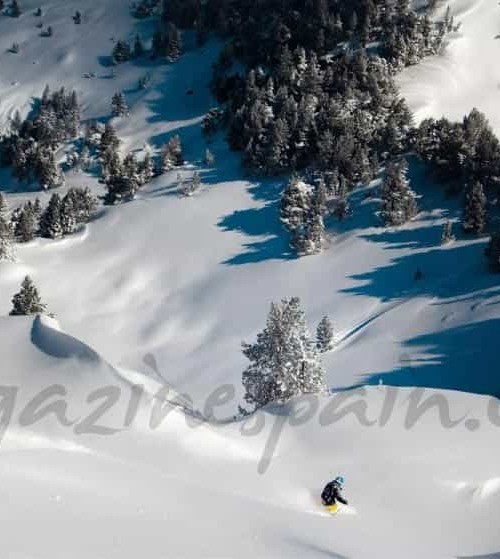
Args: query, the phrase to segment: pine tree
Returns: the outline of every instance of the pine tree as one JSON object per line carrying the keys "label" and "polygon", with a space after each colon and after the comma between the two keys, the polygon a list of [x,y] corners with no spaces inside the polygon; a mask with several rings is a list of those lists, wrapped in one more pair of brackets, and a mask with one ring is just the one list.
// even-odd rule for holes
{"label": "pine tree", "polygon": [[149,150],[147,150],[144,158],[142,162],[140,163],[139,168],[140,181],[142,184],[146,184],[152,180],[155,175],[155,165],[153,159]]}
{"label": "pine tree", "polygon": [[117,150],[120,144],[120,140],[119,140],[115,129],[111,123],[107,122],[103,133],[101,137],[99,148],[102,154],[109,148],[113,148],[111,149]]}
{"label": "pine tree", "polygon": [[72,91],[69,100],[69,104],[65,121],[66,128],[70,137],[75,139],[78,135],[81,121],[80,107],[76,91]]}
{"label": "pine tree", "polygon": [[128,153],[123,160],[121,168],[121,174],[127,177],[132,178],[138,178],[139,170],[139,166],[136,157],[134,153]]}
{"label": "pine tree", "polygon": [[294,396],[304,394],[324,392],[326,388],[323,369],[316,346],[307,329],[304,314],[300,307],[300,299],[294,298],[284,299],[278,304],[272,303],[265,329],[257,335],[257,341],[253,344],[243,344],[243,353],[252,364],[244,371],[242,380],[245,391],[245,400],[250,404],[260,407],[272,402],[284,403]]}
{"label": "pine tree", "polygon": [[198,172],[196,170],[188,183],[181,181],[179,185],[179,193],[184,196],[191,196],[197,191],[201,188],[201,178]]}
{"label": "pine tree", "polygon": [[50,199],[49,203],[42,215],[40,221],[40,233],[43,238],[56,239],[62,237],[63,233],[63,228],[61,222],[61,199],[58,193],[54,193]]}
{"label": "pine tree", "polygon": [[116,148],[110,145],[101,155],[100,159],[101,169],[101,182],[104,182],[106,184],[115,177],[121,176],[123,172],[122,163],[120,159],[120,156]]}
{"label": "pine tree", "polygon": [[22,243],[26,243],[32,241],[36,236],[38,228],[39,215],[37,206],[28,201],[17,213],[17,217],[13,220],[14,230],[14,235],[17,242]]}
{"label": "pine tree", "polygon": [[41,149],[38,155],[37,174],[40,185],[43,190],[53,189],[62,186],[64,183],[64,176],[56,162],[55,153],[51,148]]}
{"label": "pine tree", "polygon": [[13,307],[10,313],[11,316],[24,316],[44,313],[46,310],[46,305],[42,303],[37,289],[32,280],[29,276],[26,276],[22,282],[20,291],[16,294],[14,296],[12,300]]}
{"label": "pine tree", "polygon": [[386,226],[394,226],[401,225],[414,217],[417,213],[416,197],[410,186],[409,182],[406,176],[407,172],[407,164],[405,160],[394,163],[390,163],[387,167],[385,179],[382,188],[382,203],[381,218]]}
{"label": "pine tree", "polygon": [[318,325],[316,333],[316,345],[319,352],[323,353],[327,352],[331,350],[334,344],[334,331],[333,326],[331,322],[327,316],[325,316]]}
{"label": "pine tree", "polygon": [[118,40],[113,50],[112,54],[112,58],[115,64],[119,64],[127,61],[131,59],[132,55],[130,46],[128,42],[120,40]]}
{"label": "pine tree", "polygon": [[169,60],[174,61],[180,57],[182,53],[182,40],[180,32],[174,24],[170,22],[167,27],[166,48],[166,54]]}
{"label": "pine tree", "polygon": [[84,188],[73,188],[68,191],[67,195],[72,197],[75,218],[77,224],[84,224],[90,221],[90,220],[97,208],[97,200],[88,187]]}
{"label": "pine tree", "polygon": [[62,235],[69,235],[74,233],[78,223],[76,213],[76,199],[75,192],[72,188],[63,198],[60,205],[60,226],[61,224]]}
{"label": "pine tree", "polygon": [[280,214],[281,220],[292,234],[296,232],[300,234],[307,220],[307,216],[310,210],[310,197],[311,187],[302,181],[298,176],[294,175],[291,178],[282,196],[281,203]]}
{"label": "pine tree", "polygon": [[112,116],[116,117],[129,116],[129,108],[126,102],[124,94],[120,92],[113,95],[111,105]]}
{"label": "pine tree", "polygon": [[162,155],[162,172],[166,172],[170,171],[177,166],[181,166],[184,162],[182,146],[180,138],[177,134],[169,140],[164,149]]}
{"label": "pine tree", "polygon": [[443,245],[448,244],[455,240],[455,236],[453,234],[453,225],[451,221],[447,220],[444,225],[443,227],[443,231],[441,237],[441,244]]}
{"label": "pine tree", "polygon": [[484,232],[487,221],[487,200],[482,185],[478,180],[467,191],[465,199],[465,205],[462,226],[465,232],[480,234]]}
{"label": "pine tree", "polygon": [[13,241],[13,236],[11,224],[8,216],[6,202],[1,191],[0,194],[0,260],[13,261],[15,260],[15,251]]}
{"label": "pine tree", "polygon": [[212,152],[207,148],[205,152],[204,161],[205,165],[209,167],[213,167],[215,163],[215,158]]}

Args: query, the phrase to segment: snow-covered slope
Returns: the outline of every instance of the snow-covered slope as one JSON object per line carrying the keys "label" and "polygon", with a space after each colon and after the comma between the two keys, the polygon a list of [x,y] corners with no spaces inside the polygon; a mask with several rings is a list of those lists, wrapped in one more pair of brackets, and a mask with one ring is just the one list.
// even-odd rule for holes
{"label": "snow-covered slope", "polygon": [[[10,529],[0,542],[3,557],[132,557],[146,553],[150,557],[275,557],[374,557],[462,557],[494,551],[499,544],[494,522],[500,512],[500,483],[498,472],[497,428],[487,420],[488,398],[446,392],[452,418],[468,417],[453,429],[438,425],[436,412],[427,413],[414,427],[405,428],[413,392],[406,388],[399,395],[387,424],[382,415],[390,396],[386,388],[360,389],[341,405],[339,397],[317,400],[318,412],[297,426],[271,410],[259,416],[264,426],[251,434],[248,424],[237,423],[216,427],[205,424],[188,425],[182,413],[173,408],[157,428],[149,426],[156,404],[145,396],[132,424],[126,428],[123,421],[130,398],[130,388],[104,368],[103,362],[81,344],[78,363],[69,356],[60,357],[75,345],[49,322],[31,324],[28,319],[0,320],[1,340],[14,341],[17,350],[11,361],[11,383],[16,376],[22,388],[2,443],[0,514]],[[30,424],[27,405],[43,383],[65,385],[69,394],[51,399],[66,402],[65,416],[75,423],[62,427],[53,414]],[[351,508],[334,519],[324,515],[318,505],[318,494],[325,479],[335,471],[346,471]],[[121,388],[119,401],[92,426],[117,431],[90,435],[85,420],[100,402],[85,403],[98,376],[106,384]],[[340,407],[356,402],[365,404],[369,421],[379,421],[370,427],[361,425],[353,414],[335,422],[332,403]],[[473,430],[473,418],[482,422],[480,430]],[[258,468],[268,467],[263,475]]]}
{"label": "snow-covered slope", "polygon": [[[489,395],[500,394],[496,366],[500,294],[497,279],[486,273],[483,253],[485,241],[460,239],[446,248],[438,245],[444,220],[459,218],[459,204],[444,198],[415,161],[412,179],[423,197],[423,211],[412,224],[393,230],[380,228],[375,215],[376,199],[365,196],[377,183],[354,193],[355,216],[341,225],[330,223],[331,245],[321,255],[297,260],[289,256],[287,239],[276,215],[281,181],[248,179],[220,137],[210,147],[218,161],[212,170],[200,164],[206,146],[198,123],[213,103],[207,88],[218,43],[187,52],[176,65],[119,65],[113,78],[107,61],[115,38],[130,38],[154,25],[132,19],[121,0],[75,2],[56,0],[44,3],[44,23],[54,27],[53,38],[39,38],[33,14],[38,2],[25,0],[21,19],[0,18],[0,118],[2,123],[19,107],[26,113],[45,85],[75,87],[84,101],[84,118],[108,117],[111,95],[125,89],[132,116],[117,122],[125,149],[141,149],[146,141],[157,150],[173,130],[182,136],[189,163],[182,173],[201,171],[204,187],[189,200],[175,195],[176,173],[156,179],[131,203],[107,209],[80,233],[59,241],[38,240],[18,249],[18,263],[0,263],[0,315],[7,315],[21,279],[29,272],[64,331],[51,322],[5,317],[0,320],[0,386],[19,386],[19,401],[0,450],[0,511],[10,529],[0,541],[2,556],[11,557],[218,557],[466,557],[500,550],[495,521],[500,511],[496,427],[488,416]],[[240,340],[251,341],[262,327],[271,300],[300,295],[312,328],[327,313],[335,324],[339,344],[325,359],[331,391],[366,384],[403,386],[386,426],[361,426],[354,415],[328,426],[318,412],[301,427],[286,427],[276,446],[268,442],[279,419],[271,409],[263,417],[266,426],[255,436],[242,436],[240,422],[186,427],[193,415],[181,408],[173,408],[161,428],[149,428],[160,378],[178,392],[186,392],[201,411],[215,388],[232,383],[237,395],[217,413],[228,417],[236,411],[245,361],[240,351]],[[493,2],[451,3],[463,25],[444,55],[405,72],[400,82],[418,117],[445,114],[458,118],[475,106],[485,111],[496,127],[495,70],[486,71],[486,59],[493,63],[498,43],[483,30],[498,21],[498,8]],[[127,422],[132,382],[147,387],[136,417],[124,430],[113,434],[81,434],[83,420],[100,402],[86,400],[96,389],[111,386],[120,390],[120,399],[99,423],[120,431]],[[456,428],[443,428],[436,411],[430,411],[410,430],[404,425],[414,386],[440,389],[447,399],[453,418],[468,414]],[[19,415],[36,393],[53,385],[64,386],[71,425],[63,427],[51,417],[31,425]],[[316,498],[322,484],[336,472],[344,472],[354,513],[331,519],[321,515]],[[378,419],[388,388],[373,386],[363,392],[338,392],[366,403],[368,417]],[[21,192],[4,172],[2,176],[11,206],[36,193]],[[101,188],[90,176],[71,174],[67,183]],[[136,92],[137,79],[149,71],[153,86],[145,92]],[[76,27],[70,19],[76,8],[83,12],[83,24]],[[267,443],[276,453],[270,464],[261,458]],[[14,41],[22,46],[17,56],[6,51]],[[339,400],[334,397],[318,402],[321,410]],[[421,282],[412,279],[418,266],[425,275]]]}
{"label": "snow-covered slope", "polygon": [[496,133],[500,134],[500,114],[498,110],[498,101],[500,81],[500,69],[498,65],[498,59],[500,52],[500,6],[491,0],[457,0],[443,3],[442,12],[449,4],[451,13],[460,27],[458,31],[450,37],[449,43],[442,56],[426,60],[421,64],[406,70],[399,79],[401,89],[416,117],[417,121],[430,116],[437,117],[445,116],[454,120],[459,120],[474,107],[485,113],[488,117]]}

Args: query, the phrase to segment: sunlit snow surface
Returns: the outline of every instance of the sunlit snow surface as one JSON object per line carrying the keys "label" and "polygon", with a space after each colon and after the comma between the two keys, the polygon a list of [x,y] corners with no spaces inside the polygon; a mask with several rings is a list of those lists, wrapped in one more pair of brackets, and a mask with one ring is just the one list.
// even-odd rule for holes
{"label": "sunlit snow surface", "polygon": [[[176,172],[154,180],[132,203],[106,210],[82,232],[57,242],[41,240],[19,248],[17,264],[0,263],[0,382],[4,404],[10,401],[8,387],[18,387],[9,427],[4,432],[0,454],[1,556],[16,559],[268,557],[444,558],[482,556],[500,551],[497,521],[500,511],[498,411],[490,396],[500,393],[496,362],[500,295],[497,278],[486,273],[483,251],[486,241],[460,239],[445,248],[438,245],[444,220],[460,218],[460,201],[447,201],[418,164],[412,163],[411,178],[421,198],[422,214],[406,227],[384,230],[377,223],[377,199],[365,196],[377,183],[359,191],[353,197],[354,217],[343,224],[329,223],[330,244],[320,256],[292,259],[277,212],[281,181],[248,179],[220,137],[210,145],[218,164],[211,170],[201,164],[206,145],[198,123],[214,102],[207,91],[212,67],[220,46],[215,42],[187,54],[174,66],[149,62],[117,66],[114,78],[108,63],[114,40],[152,32],[154,22],[133,20],[123,0],[45,1],[43,21],[55,29],[52,39],[40,37],[33,14],[39,3],[24,0],[21,19],[0,18],[0,117],[3,123],[19,107],[25,115],[45,85],[76,87],[84,104],[84,118],[108,117],[111,95],[123,89],[131,106],[131,117],[116,122],[124,150],[141,149],[147,141],[156,151],[174,130],[183,137],[188,164],[182,172],[187,177],[198,167],[205,186],[191,199],[176,196]],[[325,359],[332,396],[309,403],[309,419],[294,426],[274,409],[258,416],[256,425],[230,421],[241,395],[240,378],[246,362],[240,351],[241,340],[251,341],[263,325],[270,302],[293,294],[301,297],[311,328],[327,313],[335,324],[338,345]],[[443,55],[404,72],[399,83],[419,119],[428,115],[460,118],[474,106],[485,111],[497,130],[500,124],[496,100],[499,8],[493,1],[450,5],[463,25]],[[7,317],[11,298],[25,274],[31,274],[58,322]],[[334,518],[325,516],[317,500],[323,484],[336,473],[344,474],[350,509]],[[50,401],[66,401],[67,427],[50,417],[34,422],[28,405],[38,393],[54,389]],[[412,387],[432,387],[422,397],[445,396],[455,427],[446,426],[433,409],[417,420],[410,406],[420,397]],[[213,413],[219,421],[201,422],[198,414],[209,415],[211,393],[234,385],[234,399]],[[94,396],[118,393],[117,402],[97,422],[97,433],[89,433],[88,414],[103,402]],[[0,177],[12,207],[29,196],[3,170]],[[88,185],[101,194],[103,188],[90,176],[70,173],[67,184]],[[371,426],[353,413],[336,421],[334,413],[353,403],[365,412]],[[141,402],[131,414],[132,384],[144,385]],[[152,88],[138,92],[137,78],[150,72]],[[82,26],[74,25],[71,18],[77,8],[84,14]],[[19,55],[6,52],[13,42],[21,43]],[[412,279],[418,266],[425,273],[422,282]],[[367,383],[372,386],[352,392],[339,391]],[[400,386],[392,406],[393,391],[384,385]],[[168,413],[162,422],[156,422],[162,409]]]}

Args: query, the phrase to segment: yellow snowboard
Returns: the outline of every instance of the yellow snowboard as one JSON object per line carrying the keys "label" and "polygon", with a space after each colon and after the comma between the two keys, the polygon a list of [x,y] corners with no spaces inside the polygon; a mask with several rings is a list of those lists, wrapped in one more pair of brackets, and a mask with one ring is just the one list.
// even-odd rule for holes
{"label": "yellow snowboard", "polygon": [[334,504],[329,506],[325,506],[325,507],[329,513],[333,515],[337,513],[339,511],[339,507],[340,508],[338,503],[336,503]]}

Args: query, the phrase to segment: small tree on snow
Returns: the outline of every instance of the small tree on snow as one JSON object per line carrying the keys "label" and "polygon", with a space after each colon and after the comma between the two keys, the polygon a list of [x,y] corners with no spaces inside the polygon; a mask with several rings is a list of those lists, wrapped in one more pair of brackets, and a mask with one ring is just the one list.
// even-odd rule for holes
{"label": "small tree on snow", "polygon": [[243,354],[252,362],[244,372],[242,381],[245,389],[245,399],[248,403],[259,407],[272,402],[283,403],[295,396],[311,393],[322,393],[326,388],[323,369],[316,346],[307,329],[304,314],[300,307],[300,298],[294,297],[271,305],[265,329],[257,335],[257,341],[253,344],[243,344]]}
{"label": "small tree on snow", "polygon": [[177,135],[169,139],[168,143],[164,147],[161,159],[161,168],[163,173],[171,171],[174,167],[183,165],[184,162],[182,145],[180,137]]}
{"label": "small tree on snow", "polygon": [[215,157],[211,151],[207,148],[205,152],[204,161],[205,165],[209,167],[213,167],[215,163]]}
{"label": "small tree on snow", "polygon": [[129,115],[129,108],[126,102],[124,94],[120,92],[113,95],[111,103],[111,111],[113,117],[121,117]]}
{"label": "small tree on snow", "polygon": [[201,178],[198,172],[195,171],[191,179],[188,183],[181,181],[179,185],[179,192],[184,196],[190,196],[201,188]]}
{"label": "small tree on snow", "polygon": [[11,316],[22,316],[45,313],[46,309],[46,305],[42,303],[37,289],[30,277],[26,276],[21,285],[20,291],[16,294],[14,296],[12,300],[13,307],[10,313]]}
{"label": "small tree on snow", "polygon": [[451,221],[447,220],[444,225],[442,234],[441,239],[441,244],[443,245],[448,244],[455,240],[455,236],[453,234],[453,225]]}
{"label": "small tree on snow", "polygon": [[462,225],[464,230],[468,233],[472,233],[481,234],[485,230],[487,219],[487,201],[482,184],[478,181],[476,181],[466,194],[465,203],[463,222]]}
{"label": "small tree on snow", "polygon": [[318,350],[322,353],[328,352],[333,348],[334,342],[334,331],[333,326],[331,322],[327,316],[325,316],[318,325],[316,333],[316,343]]}
{"label": "small tree on snow", "polygon": [[113,50],[112,55],[113,62],[116,64],[119,64],[127,61],[131,59],[132,55],[131,49],[129,43],[125,41],[118,40]]}
{"label": "small tree on snow", "polygon": [[386,175],[382,188],[382,203],[381,216],[383,221],[386,226],[394,226],[401,225],[413,218],[418,212],[415,193],[411,190],[409,182],[406,175],[408,167],[406,161],[402,161],[391,163],[387,166]]}

